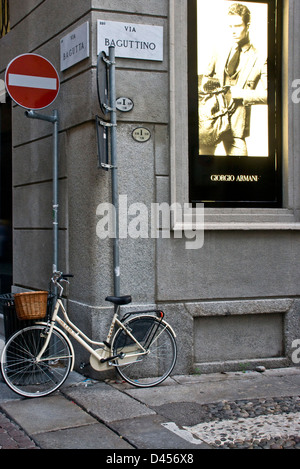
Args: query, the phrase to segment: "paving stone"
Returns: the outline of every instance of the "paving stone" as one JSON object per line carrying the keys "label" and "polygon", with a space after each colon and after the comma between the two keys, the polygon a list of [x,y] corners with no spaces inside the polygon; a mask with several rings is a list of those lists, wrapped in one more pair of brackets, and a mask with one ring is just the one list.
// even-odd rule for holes
{"label": "paving stone", "polygon": [[4,402],[1,406],[28,434],[33,435],[40,433],[73,427],[93,424],[98,422],[78,406],[72,402],[59,395],[52,395],[47,397]]}
{"label": "paving stone", "polygon": [[124,439],[103,425],[99,423],[98,424],[66,429],[53,432],[44,433],[36,435],[36,441],[42,449],[109,449],[113,448],[116,450],[122,450],[133,449],[133,447]]}
{"label": "paving stone", "polygon": [[209,449],[212,447],[199,439],[193,438],[185,439],[170,431],[164,427],[165,419],[158,415],[150,415],[136,418],[118,421],[114,421],[111,425],[117,432],[121,434],[139,449],[192,449],[196,450],[201,449]]}
{"label": "paving stone", "polygon": [[65,390],[64,393],[80,405],[84,406],[92,415],[107,423],[123,419],[155,414],[156,413],[144,404],[113,388],[105,383],[99,383],[86,388],[78,387]]}

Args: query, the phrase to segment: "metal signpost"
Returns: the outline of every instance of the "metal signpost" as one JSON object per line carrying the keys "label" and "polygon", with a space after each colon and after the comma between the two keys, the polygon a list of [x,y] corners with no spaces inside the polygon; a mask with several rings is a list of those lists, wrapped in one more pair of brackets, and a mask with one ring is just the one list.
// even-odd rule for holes
{"label": "metal signpost", "polygon": [[103,115],[110,113],[110,122],[103,121],[96,115],[96,126],[102,126],[105,130],[103,135],[107,136],[110,130],[110,155],[108,155],[108,145],[104,147],[107,149],[101,155],[101,148],[103,149],[103,143],[99,138],[101,132],[97,132],[98,140],[98,148],[99,166],[106,171],[111,170],[112,174],[112,200],[115,210],[115,220],[113,246],[113,259],[114,281],[114,296],[120,296],[120,272],[119,249],[119,203],[117,161],[117,133],[116,94],[115,69],[115,49],[112,45],[109,49],[109,54],[108,59],[104,52],[98,55],[97,74],[97,82],[99,102]]}
{"label": "metal signpost", "polygon": [[52,271],[54,272],[58,270],[58,236],[59,232],[58,213],[59,206],[58,195],[58,132],[59,122],[58,111],[54,109],[52,116],[47,116],[39,114],[32,110],[28,111],[25,111],[25,116],[29,118],[42,120],[50,122],[54,124],[53,131],[53,262]]}
{"label": "metal signpost", "polygon": [[27,118],[37,119],[47,121],[53,124],[53,226],[53,272],[58,270],[58,210],[59,206],[58,199],[58,134],[59,120],[58,111],[54,110],[51,117],[34,112],[49,106],[55,100],[58,94],[60,85],[58,73],[54,67],[48,60],[41,56],[36,54],[23,54],[12,60],[7,67],[5,75],[5,80],[6,88],[13,101],[17,104],[26,109],[25,114]]}

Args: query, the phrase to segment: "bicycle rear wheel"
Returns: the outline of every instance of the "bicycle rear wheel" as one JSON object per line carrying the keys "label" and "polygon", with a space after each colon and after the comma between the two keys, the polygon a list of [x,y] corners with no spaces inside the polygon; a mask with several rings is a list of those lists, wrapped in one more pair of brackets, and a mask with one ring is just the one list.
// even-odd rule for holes
{"label": "bicycle rear wheel", "polygon": [[68,343],[60,332],[54,329],[47,347],[39,363],[36,359],[46,340],[47,334],[43,325],[35,325],[19,331],[12,336],[4,347],[1,357],[1,371],[4,379],[8,386],[15,392],[25,397],[40,397],[45,396],[53,392],[61,386],[66,379],[70,371],[72,363],[72,353]]}
{"label": "bicycle rear wheel", "polygon": [[[114,356],[122,353],[124,357],[116,359],[115,364],[118,372],[124,380],[133,385],[139,387],[149,387],[156,386],[167,378],[173,369],[176,361],[177,353],[177,348],[174,336],[167,324],[154,317],[148,316],[140,317],[131,319],[125,323],[126,327],[140,344],[137,344],[121,327],[116,333],[112,346]],[[140,345],[147,351],[144,354]]]}

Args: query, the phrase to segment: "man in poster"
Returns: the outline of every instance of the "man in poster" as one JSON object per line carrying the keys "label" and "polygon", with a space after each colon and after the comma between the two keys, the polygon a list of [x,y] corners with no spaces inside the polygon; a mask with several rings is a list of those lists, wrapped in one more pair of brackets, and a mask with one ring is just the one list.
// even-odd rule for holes
{"label": "man in poster", "polygon": [[[231,49],[224,52],[220,51],[211,61],[205,76],[212,78],[212,83],[201,77],[199,92],[203,91],[203,86],[212,89],[224,89],[222,97],[225,108],[229,110],[225,116],[228,120],[228,125],[225,132],[219,135],[218,141],[210,142],[201,136],[201,115],[199,121],[199,135],[200,155],[214,155],[218,144],[223,143],[226,155],[231,156],[248,156],[246,139],[250,134],[250,121],[251,105],[267,104],[268,96],[267,61],[261,58],[255,47],[250,43],[249,28],[251,20],[251,13],[245,5],[237,3],[231,5],[228,11],[228,22],[231,33],[232,43]],[[199,105],[199,113],[201,108]]]}

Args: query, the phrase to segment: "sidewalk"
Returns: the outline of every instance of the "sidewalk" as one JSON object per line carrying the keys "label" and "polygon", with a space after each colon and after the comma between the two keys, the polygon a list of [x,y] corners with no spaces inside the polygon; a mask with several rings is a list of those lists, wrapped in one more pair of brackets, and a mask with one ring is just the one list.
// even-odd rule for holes
{"label": "sidewalk", "polygon": [[[86,380],[83,376],[75,372],[71,373],[67,381],[59,391],[47,397],[32,399],[23,399],[11,391],[0,377],[0,448],[9,445],[7,434],[3,444],[3,432],[1,423],[5,417],[15,430],[11,437],[19,440],[15,442],[17,448],[66,449],[102,449],[111,450],[158,449],[194,450],[222,447],[231,440],[235,445],[242,441],[243,433],[247,428],[247,438],[267,439],[271,436],[278,439],[289,441],[289,446],[297,448],[300,443],[300,367],[269,370],[263,372],[246,372],[218,373],[206,375],[173,376],[157,387],[144,389],[134,388],[124,383]],[[25,433],[22,440],[18,434],[22,429]],[[263,427],[261,435],[257,435],[258,427]]]}

